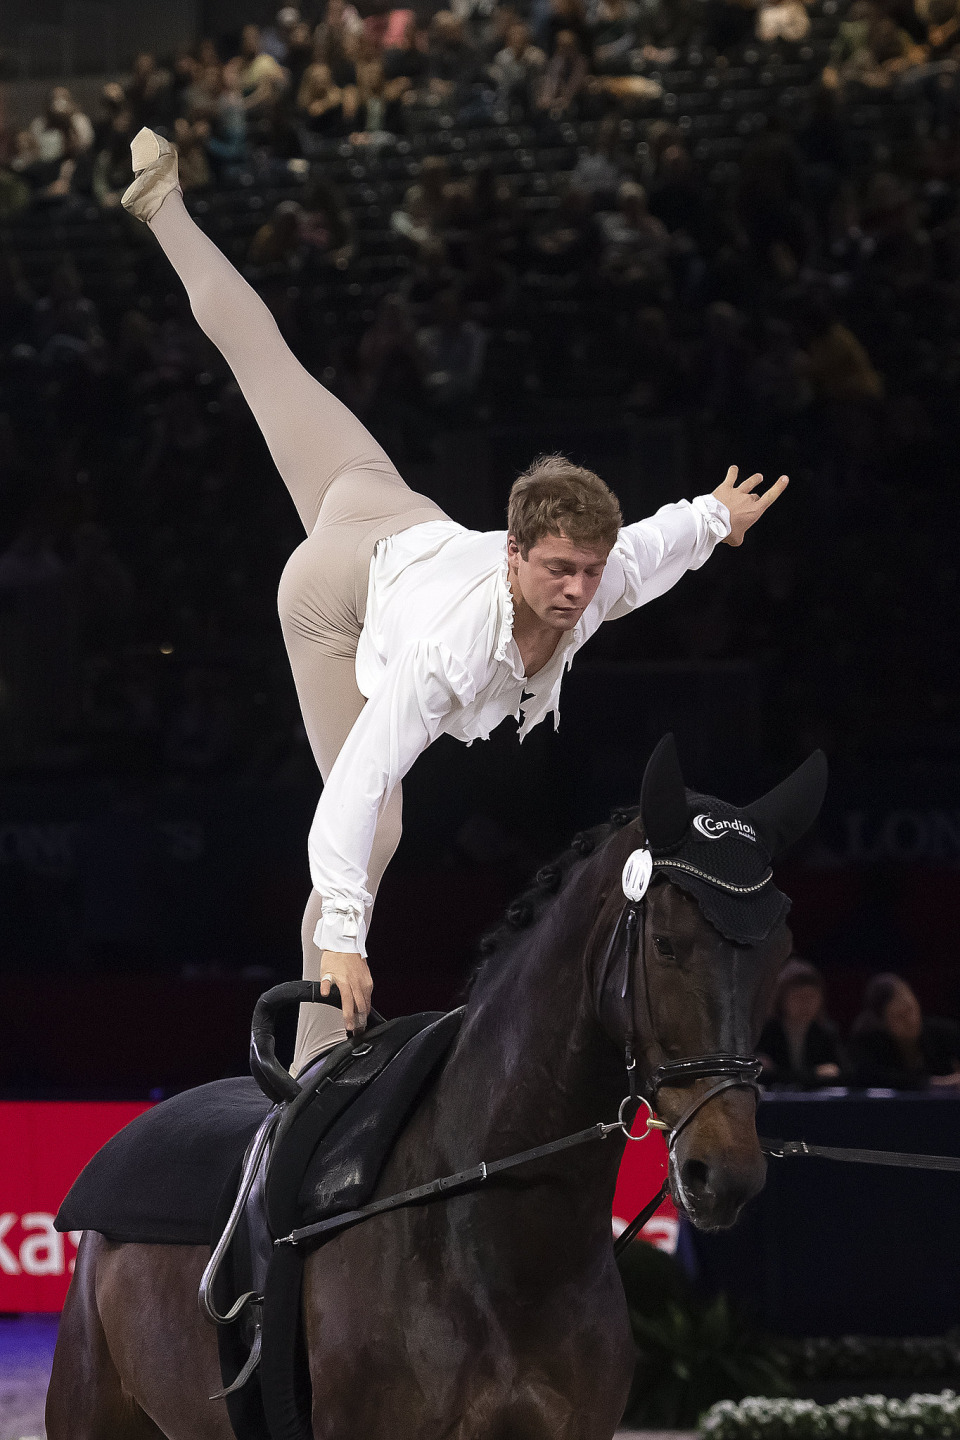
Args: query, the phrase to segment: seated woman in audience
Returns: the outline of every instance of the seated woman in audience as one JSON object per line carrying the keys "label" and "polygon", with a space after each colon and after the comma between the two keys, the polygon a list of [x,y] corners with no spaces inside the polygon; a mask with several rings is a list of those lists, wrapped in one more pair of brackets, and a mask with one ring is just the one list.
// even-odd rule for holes
{"label": "seated woman in audience", "polygon": [[561,30],[557,37],[555,49],[542,75],[537,102],[538,108],[549,113],[553,118],[558,119],[574,114],[586,86],[589,74],[588,64],[577,37],[573,30]]}
{"label": "seated woman in audience", "polygon": [[[316,61],[306,70],[297,97],[297,108],[306,125],[313,133],[327,135],[343,133],[345,118],[345,92],[334,82],[331,69],[325,62]],[[352,88],[347,98],[348,118],[353,119],[356,112],[356,88]]]}
{"label": "seated woman in audience", "polygon": [[841,1054],[836,1030],[823,1014],[824,988],[822,976],[814,966],[798,958],[789,960],[780,976],[771,1017],[763,1028],[757,1048],[758,1057],[763,1062],[763,1083],[799,1086],[814,1086],[838,1080],[841,1073]]}
{"label": "seated woman in audience", "polygon": [[960,1028],[950,1020],[924,1017],[918,1000],[910,986],[897,974],[883,973],[871,977],[864,992],[864,1008],[853,1027],[850,1048],[855,1078],[859,1085],[903,1089],[921,1089],[929,1086],[960,1088]]}

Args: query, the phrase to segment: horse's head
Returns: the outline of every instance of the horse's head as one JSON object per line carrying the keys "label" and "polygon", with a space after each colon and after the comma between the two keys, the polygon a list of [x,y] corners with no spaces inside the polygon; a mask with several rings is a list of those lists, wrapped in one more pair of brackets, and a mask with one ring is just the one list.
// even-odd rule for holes
{"label": "horse's head", "polygon": [[601,1021],[612,1038],[636,1057],[640,1088],[670,1127],[670,1184],[675,1202],[699,1228],[712,1229],[733,1225],[743,1204],[762,1188],[766,1171],[755,1128],[756,1087],[752,1057],[776,977],[790,949],[786,898],[772,883],[771,860],[805,832],[819,813],[826,784],[826,760],[819,751],[765,797],[742,809],[686,790],[671,735],[658,745],[644,775],[640,812],[605,849],[612,883],[595,928],[595,989]]}

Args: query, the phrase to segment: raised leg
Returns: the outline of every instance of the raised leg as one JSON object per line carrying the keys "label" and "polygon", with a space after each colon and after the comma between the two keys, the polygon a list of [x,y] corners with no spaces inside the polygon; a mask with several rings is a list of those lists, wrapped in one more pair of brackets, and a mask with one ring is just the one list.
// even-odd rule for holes
{"label": "raised leg", "polygon": [[170,192],[149,225],[186,289],[195,318],[228,363],[250,407],[308,534],[316,522],[322,498],[332,479],[349,469],[376,469],[400,479],[391,461],[359,420],[347,408],[308,373],[290,351],[265,303],[191,218],[178,191]]}

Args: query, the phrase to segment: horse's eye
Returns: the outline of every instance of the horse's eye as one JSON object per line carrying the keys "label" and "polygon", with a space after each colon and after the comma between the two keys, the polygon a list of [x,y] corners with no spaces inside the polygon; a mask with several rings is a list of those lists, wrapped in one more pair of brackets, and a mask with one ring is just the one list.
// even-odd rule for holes
{"label": "horse's eye", "polygon": [[671,940],[667,937],[656,935],[654,938],[654,944],[658,954],[672,956],[675,954]]}

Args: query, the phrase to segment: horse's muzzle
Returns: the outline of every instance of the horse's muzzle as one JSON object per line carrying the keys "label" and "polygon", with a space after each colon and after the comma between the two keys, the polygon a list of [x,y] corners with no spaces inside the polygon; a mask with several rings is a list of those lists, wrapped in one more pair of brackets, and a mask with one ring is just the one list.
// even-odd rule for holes
{"label": "horse's muzzle", "polygon": [[686,1133],[680,1136],[672,1154],[670,1171],[671,1191],[675,1202],[697,1228],[707,1230],[728,1228],[735,1223],[743,1206],[763,1188],[766,1176],[766,1163],[756,1135],[752,1096],[746,1106],[734,1100],[717,1103],[713,1115],[707,1111],[692,1122]]}

